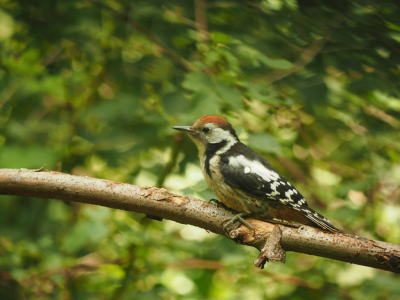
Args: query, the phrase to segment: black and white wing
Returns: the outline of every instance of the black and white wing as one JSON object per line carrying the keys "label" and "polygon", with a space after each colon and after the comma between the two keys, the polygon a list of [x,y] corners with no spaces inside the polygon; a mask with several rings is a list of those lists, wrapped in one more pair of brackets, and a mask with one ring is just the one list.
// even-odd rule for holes
{"label": "black and white wing", "polygon": [[[226,183],[229,185],[240,189],[251,195],[267,200],[274,200],[282,204],[300,212],[307,218],[322,228],[332,231],[338,231],[325,217],[311,209],[304,198],[288,181],[281,177],[269,163],[257,153],[243,145],[248,153],[237,155],[225,155],[221,156],[220,165],[220,169]],[[236,154],[239,154],[236,149]]]}

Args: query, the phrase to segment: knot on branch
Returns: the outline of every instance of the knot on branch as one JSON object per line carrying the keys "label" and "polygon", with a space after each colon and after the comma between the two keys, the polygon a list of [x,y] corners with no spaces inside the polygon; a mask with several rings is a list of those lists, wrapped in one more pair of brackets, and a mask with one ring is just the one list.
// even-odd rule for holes
{"label": "knot on branch", "polygon": [[376,260],[378,261],[382,264],[386,264],[393,268],[394,269],[400,269],[400,255],[397,255],[400,253],[377,253],[375,256]]}
{"label": "knot on branch", "polygon": [[279,261],[285,263],[286,259],[286,251],[281,247],[280,243],[282,236],[282,232],[280,226],[276,225],[274,229],[267,239],[266,243],[264,245],[260,251],[260,253],[256,260],[252,263],[257,267],[263,269],[266,262],[270,261],[275,262]]}

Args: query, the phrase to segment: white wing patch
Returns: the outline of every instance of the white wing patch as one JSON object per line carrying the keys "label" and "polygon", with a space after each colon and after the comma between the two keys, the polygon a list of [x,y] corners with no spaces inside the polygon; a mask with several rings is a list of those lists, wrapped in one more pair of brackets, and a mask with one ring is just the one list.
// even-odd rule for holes
{"label": "white wing patch", "polygon": [[306,204],[306,200],[303,198],[297,202],[299,205],[305,205]]}
{"label": "white wing patch", "polygon": [[266,195],[273,196],[280,195],[280,192],[277,191],[277,187],[281,184],[283,184],[285,183],[280,181],[277,181],[273,182],[270,186],[273,191],[272,192],[272,193]]}
{"label": "white wing patch", "polygon": [[252,172],[258,175],[264,180],[267,182],[275,181],[279,179],[280,176],[275,172],[263,166],[260,162],[256,161],[252,161],[247,159],[242,155],[237,156],[229,158],[229,165],[230,165],[237,168],[241,167],[248,168],[251,170],[247,173]]}
{"label": "white wing patch", "polygon": [[281,195],[281,192],[277,191],[279,185],[285,185],[285,190],[286,188],[285,196],[277,200],[285,205],[289,206],[296,210],[300,211],[300,207],[307,204],[304,198],[297,200],[292,199],[292,195],[298,195],[298,191],[294,188],[292,186],[289,182],[281,180],[280,175],[273,171],[265,167],[258,161],[253,161],[249,160],[242,155],[237,156],[229,158],[229,165],[236,168],[244,167],[244,174],[253,173],[257,174],[261,178],[258,178],[259,182],[263,180],[270,183],[271,193],[266,193],[266,195],[272,197]]}

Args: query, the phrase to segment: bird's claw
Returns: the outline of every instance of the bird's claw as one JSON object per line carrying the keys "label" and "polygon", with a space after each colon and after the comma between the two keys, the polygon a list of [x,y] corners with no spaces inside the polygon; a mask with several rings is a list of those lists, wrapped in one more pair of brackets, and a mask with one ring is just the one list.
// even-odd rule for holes
{"label": "bird's claw", "polygon": [[229,232],[233,227],[236,222],[239,222],[248,227],[253,233],[255,235],[256,233],[254,228],[250,223],[243,219],[243,217],[249,216],[249,214],[245,212],[241,212],[243,213],[240,213],[231,218],[229,218],[223,221],[223,223],[227,222],[223,227],[224,231]]}
{"label": "bird's claw", "polygon": [[224,204],[220,201],[216,199],[211,199],[210,198],[209,203],[213,203],[217,205],[218,208],[222,207],[223,208],[227,210],[229,210],[229,208]]}

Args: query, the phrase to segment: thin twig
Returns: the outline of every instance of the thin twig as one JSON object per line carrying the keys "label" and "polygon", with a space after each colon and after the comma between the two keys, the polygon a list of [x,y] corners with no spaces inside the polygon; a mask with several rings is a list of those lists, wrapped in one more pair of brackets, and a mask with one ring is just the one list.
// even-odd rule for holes
{"label": "thin twig", "polygon": [[299,59],[294,63],[294,67],[288,70],[281,71],[277,71],[268,76],[262,77],[263,81],[267,84],[271,84],[284,78],[294,73],[308,65],[321,50],[330,37],[331,33],[330,32],[329,36],[320,41],[314,42],[313,45],[301,54]]}
{"label": "thin twig", "polygon": [[199,42],[204,43],[208,43],[210,39],[210,36],[207,30],[207,29],[206,6],[204,2],[204,0],[194,0],[195,4],[195,6],[196,28],[198,32],[199,38]]}
{"label": "thin twig", "polygon": [[160,188],[163,187],[164,182],[166,178],[172,171],[176,163],[182,142],[184,137],[180,134],[176,134],[174,138],[174,143],[172,147],[170,158],[164,169],[161,173],[157,180],[156,187]]}
{"label": "thin twig", "polygon": [[46,166],[46,164],[45,164],[40,168],[32,171],[35,172],[41,172],[43,169],[44,171],[44,169]]}
{"label": "thin twig", "polygon": [[267,84],[271,84],[284,78],[294,73],[308,65],[323,48],[328,41],[332,35],[334,31],[348,16],[343,16],[342,18],[334,23],[325,35],[323,39],[312,43],[312,46],[307,49],[302,49],[300,56],[294,64],[294,67],[290,69],[272,73],[272,74],[261,78]]}

